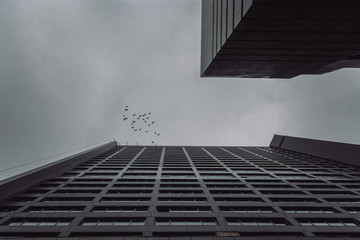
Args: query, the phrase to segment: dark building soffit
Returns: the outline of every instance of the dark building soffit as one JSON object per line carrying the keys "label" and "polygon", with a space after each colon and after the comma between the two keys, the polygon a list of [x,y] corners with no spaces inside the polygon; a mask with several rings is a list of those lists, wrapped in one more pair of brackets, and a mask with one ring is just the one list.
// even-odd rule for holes
{"label": "dark building soffit", "polygon": [[7,198],[13,194],[23,191],[27,188],[37,184],[44,180],[50,178],[55,177],[72,168],[80,163],[102,154],[109,151],[117,146],[116,140],[111,142],[102,144],[102,145],[88,149],[79,153],[73,155],[45,165],[14,176],[1,181],[0,182],[0,194],[1,192],[0,200]]}
{"label": "dark building soffit", "polygon": [[360,166],[360,145],[350,144],[343,143],[311,139],[295,137],[279,135],[274,135],[269,147],[273,147],[293,151],[327,159],[349,164]]}

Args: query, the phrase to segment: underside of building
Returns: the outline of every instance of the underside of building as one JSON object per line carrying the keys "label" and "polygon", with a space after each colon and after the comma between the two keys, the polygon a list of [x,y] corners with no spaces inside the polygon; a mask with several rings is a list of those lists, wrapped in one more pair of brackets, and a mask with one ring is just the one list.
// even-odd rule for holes
{"label": "underside of building", "polygon": [[302,74],[322,74],[345,68],[360,68],[360,32],[359,28],[360,16],[358,12],[360,2],[352,0],[222,0],[202,0],[202,9],[201,77],[231,77],[254,78],[292,78]]}

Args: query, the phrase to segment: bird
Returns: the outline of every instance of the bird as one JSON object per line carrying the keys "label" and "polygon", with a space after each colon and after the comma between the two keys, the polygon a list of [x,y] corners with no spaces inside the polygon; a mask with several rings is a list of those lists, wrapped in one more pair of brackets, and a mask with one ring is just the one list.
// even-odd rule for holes
{"label": "bird", "polygon": [[154,143],[154,141],[151,142]]}
{"label": "bird", "polygon": [[123,120],[125,121],[129,118],[126,117],[124,117]]}
{"label": "bird", "polygon": [[136,116],[136,114],[133,114],[133,116]]}
{"label": "bird", "polygon": [[137,131],[137,129],[134,129],[134,131]]}
{"label": "bird", "polygon": [[157,136],[160,136],[160,134],[157,134]]}
{"label": "bird", "polygon": [[154,121],[150,124],[154,124],[156,122]]}
{"label": "bird", "polygon": [[148,130],[144,131],[147,133],[148,133]]}

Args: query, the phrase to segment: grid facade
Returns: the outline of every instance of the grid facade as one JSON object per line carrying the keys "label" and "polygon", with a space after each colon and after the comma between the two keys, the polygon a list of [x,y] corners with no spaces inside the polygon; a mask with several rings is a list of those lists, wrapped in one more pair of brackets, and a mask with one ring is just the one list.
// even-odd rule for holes
{"label": "grid facade", "polygon": [[234,239],[262,237],[267,239],[292,238],[298,239],[360,238],[360,176],[359,167],[328,160],[286,150],[266,147],[177,147],[119,146],[111,151],[81,163],[72,169],[14,195],[0,203],[0,237],[47,237],[51,238],[84,237],[140,237],[157,238],[186,237]]}

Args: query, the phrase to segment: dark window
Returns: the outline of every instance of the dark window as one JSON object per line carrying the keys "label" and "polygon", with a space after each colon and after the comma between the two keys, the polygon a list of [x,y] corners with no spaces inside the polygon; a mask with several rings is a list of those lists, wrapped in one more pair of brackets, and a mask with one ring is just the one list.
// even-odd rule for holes
{"label": "dark window", "polygon": [[12,218],[14,219],[10,219],[5,225],[12,226],[29,226],[27,227],[34,226],[68,226],[72,220],[71,218],[24,218]]}
{"label": "dark window", "polygon": [[180,213],[184,212],[188,213],[207,212],[212,212],[210,207],[200,206],[193,207],[191,206],[158,206],[157,208],[158,212],[167,212]]}
{"label": "dark window", "polygon": [[145,218],[85,218],[81,223],[82,226],[141,226],[145,225]]}
{"label": "dark window", "polygon": [[346,219],[338,218],[334,219],[326,218],[313,218],[309,219],[301,218],[296,218],[297,221],[303,226],[313,226],[317,227],[326,226],[341,227],[345,226],[350,227],[354,227],[359,226],[359,222],[358,222],[353,219]]}
{"label": "dark window", "polygon": [[273,208],[269,207],[249,207],[243,206],[239,207],[225,206],[220,206],[219,208],[222,212],[226,212],[243,213],[272,213],[276,212]]}
{"label": "dark window", "polygon": [[110,213],[123,212],[147,212],[148,208],[147,206],[97,206],[92,209],[92,212],[106,212]]}
{"label": "dark window", "polygon": [[217,225],[217,222],[215,218],[207,218],[203,217],[205,218],[155,218],[155,225],[168,226],[189,226],[196,225],[194,226],[209,225]]}
{"label": "dark window", "polygon": [[329,213],[337,213],[338,211],[332,208],[328,207],[280,207],[287,213],[297,213],[301,214],[316,213],[320,214]]}
{"label": "dark window", "polygon": [[282,218],[226,218],[228,225],[241,226],[282,226],[291,225],[289,222]]}

